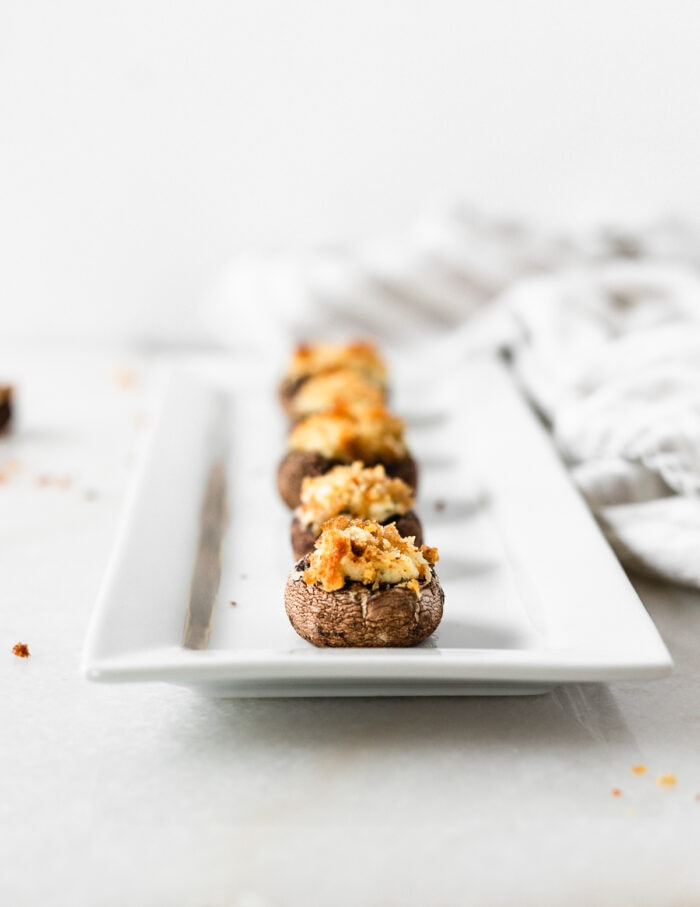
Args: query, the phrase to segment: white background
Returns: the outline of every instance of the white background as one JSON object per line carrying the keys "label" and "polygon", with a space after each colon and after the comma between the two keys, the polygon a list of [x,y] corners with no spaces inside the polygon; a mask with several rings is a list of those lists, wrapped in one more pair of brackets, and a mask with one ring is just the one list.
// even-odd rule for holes
{"label": "white background", "polygon": [[611,213],[634,218],[668,211],[700,215],[700,104],[700,4],[692,0],[658,2],[506,0],[472,3],[453,0],[357,0],[351,3],[268,0],[189,2],[184,0],[108,3],[4,0],[0,10],[0,339],[187,337],[194,310],[225,262],[243,246],[297,245],[400,228],[426,207],[464,197],[491,211],[523,213],[543,221],[584,219]]}

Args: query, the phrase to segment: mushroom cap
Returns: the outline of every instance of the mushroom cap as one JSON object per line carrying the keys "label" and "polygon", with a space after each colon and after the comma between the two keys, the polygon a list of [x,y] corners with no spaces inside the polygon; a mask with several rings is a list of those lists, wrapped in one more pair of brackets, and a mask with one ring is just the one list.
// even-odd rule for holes
{"label": "mushroom cap", "polygon": [[283,501],[291,510],[300,505],[301,488],[304,477],[322,475],[338,463],[319,454],[303,451],[290,451],[280,461],[277,472],[277,482],[278,490]]}
{"label": "mushroom cap", "polygon": [[0,384],[0,432],[9,427],[13,412],[12,406],[13,388],[8,385],[4,385]]}
{"label": "mushroom cap", "polygon": [[407,647],[417,644],[432,634],[439,624],[443,613],[444,592],[434,571],[429,582],[421,586],[419,597],[411,590],[403,586],[385,586],[374,590],[358,582],[350,582],[340,590],[327,592],[318,584],[307,585],[301,575],[306,563],[303,558],[288,578],[285,591],[285,608],[292,626],[301,637],[318,647]]}

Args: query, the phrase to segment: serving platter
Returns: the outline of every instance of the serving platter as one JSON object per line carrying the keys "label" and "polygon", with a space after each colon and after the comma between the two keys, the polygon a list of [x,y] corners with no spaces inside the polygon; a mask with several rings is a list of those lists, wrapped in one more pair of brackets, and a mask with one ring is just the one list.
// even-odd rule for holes
{"label": "serving platter", "polygon": [[[285,424],[275,396],[278,362],[196,361],[177,368],[169,376],[85,642],[82,668],[87,679],[103,682],[162,681],[185,685],[214,696],[449,695],[538,693],[561,683],[653,678],[669,674],[673,664],[656,629],[559,460],[547,434],[519,392],[506,365],[493,355],[443,362],[422,360],[420,375],[413,364],[400,356],[391,361],[394,388],[391,407],[406,420],[408,441],[422,471],[416,509],[423,520],[426,542],[440,550],[438,573],[445,591],[444,619],[435,634],[418,647],[407,649],[316,649],[295,635],[282,606],[285,581],[293,562],[289,539],[290,515],[277,496],[274,472],[284,449]],[[185,619],[200,548],[201,515],[213,462],[218,458],[225,464],[228,520],[221,544],[221,574],[206,649],[183,647]]]}

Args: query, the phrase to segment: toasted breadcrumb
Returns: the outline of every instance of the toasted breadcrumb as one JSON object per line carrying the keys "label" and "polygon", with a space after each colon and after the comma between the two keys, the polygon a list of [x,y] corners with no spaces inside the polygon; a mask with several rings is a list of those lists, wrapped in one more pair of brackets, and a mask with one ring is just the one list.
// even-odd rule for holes
{"label": "toasted breadcrumb", "polygon": [[301,492],[301,504],[294,513],[301,524],[312,527],[317,534],[324,522],[340,514],[346,514],[352,517],[383,522],[391,516],[404,514],[414,506],[413,490],[401,479],[387,476],[383,465],[365,468],[361,462],[357,461],[349,466],[337,466],[320,476],[307,477],[303,480]]}
{"label": "toasted breadcrumb", "polygon": [[382,386],[370,380],[363,375],[351,369],[344,368],[315,375],[309,378],[296,393],[290,405],[291,414],[299,418],[332,409],[338,406],[344,406],[351,410],[359,410],[383,406],[385,399],[385,393]]}
{"label": "toasted breadcrumb", "polygon": [[357,460],[370,464],[378,462],[394,462],[407,456],[408,452],[404,437],[404,422],[382,407],[368,408],[360,413],[347,407],[338,406],[326,412],[309,416],[297,424],[290,433],[288,440],[288,450],[318,453],[327,458],[350,464]]}
{"label": "toasted breadcrumb", "polygon": [[638,775],[646,774],[647,769],[644,764],[639,764],[632,767],[632,772]]}
{"label": "toasted breadcrumb", "polygon": [[314,375],[342,368],[351,369],[380,383],[384,383],[386,379],[386,366],[374,345],[367,341],[357,341],[349,343],[307,343],[298,345],[286,369],[286,378],[294,379],[309,375]]}
{"label": "toasted breadcrumb", "polygon": [[352,519],[342,516],[325,523],[303,574],[303,580],[309,585],[318,582],[326,592],[340,590],[347,581],[355,581],[374,588],[384,585],[399,585],[407,587],[419,598],[421,583],[430,582],[432,575],[431,568],[438,560],[437,549],[426,546],[416,547],[412,537],[402,538],[393,523],[385,526],[369,520]]}
{"label": "toasted breadcrumb", "polygon": [[675,774],[671,773],[668,773],[660,775],[656,778],[656,782],[659,786],[666,787],[671,787],[676,785],[677,781]]}
{"label": "toasted breadcrumb", "polygon": [[22,658],[28,658],[30,654],[28,647],[26,643],[18,642],[13,647],[12,651],[15,656]]}

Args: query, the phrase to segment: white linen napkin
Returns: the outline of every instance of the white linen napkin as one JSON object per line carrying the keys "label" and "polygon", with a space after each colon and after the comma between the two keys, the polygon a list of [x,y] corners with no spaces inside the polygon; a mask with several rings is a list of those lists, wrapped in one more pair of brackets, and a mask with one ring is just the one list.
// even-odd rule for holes
{"label": "white linen napkin", "polygon": [[687,224],[667,220],[642,230],[599,228],[568,235],[483,218],[462,206],[419,221],[405,236],[372,240],[362,245],[318,249],[303,253],[256,253],[236,257],[204,312],[209,335],[236,345],[275,348],[282,356],[293,339],[374,334],[381,343],[408,348],[441,341],[453,353],[483,347],[509,349],[518,379],[551,426],[553,436],[576,482],[624,564],[649,574],[700,588],[700,276],[700,234]]}
{"label": "white linen napkin", "polygon": [[700,339],[700,278],[678,266],[669,267],[640,263],[598,265],[518,284],[501,299],[521,330],[514,348],[515,368],[524,386],[551,424],[554,438],[576,481],[623,563],[649,574],[700,587]]}

